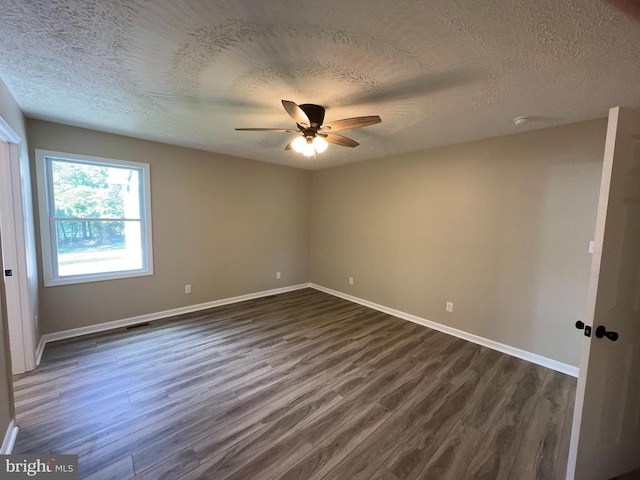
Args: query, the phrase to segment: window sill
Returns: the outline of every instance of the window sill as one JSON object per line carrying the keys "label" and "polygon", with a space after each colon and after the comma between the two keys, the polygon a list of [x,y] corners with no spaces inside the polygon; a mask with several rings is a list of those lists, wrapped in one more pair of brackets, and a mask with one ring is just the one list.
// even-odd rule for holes
{"label": "window sill", "polygon": [[76,284],[91,283],[110,280],[115,280],[147,276],[153,275],[153,271],[151,268],[150,270],[140,271],[115,272],[108,274],[95,274],[53,279],[44,279],[44,287],[53,287]]}

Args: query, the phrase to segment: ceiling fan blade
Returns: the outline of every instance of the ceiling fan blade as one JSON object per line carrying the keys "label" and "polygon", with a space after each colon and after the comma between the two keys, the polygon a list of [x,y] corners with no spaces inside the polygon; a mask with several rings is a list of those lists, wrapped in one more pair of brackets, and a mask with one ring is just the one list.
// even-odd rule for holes
{"label": "ceiling fan blade", "polygon": [[286,100],[282,100],[282,104],[287,112],[294,120],[297,124],[302,125],[308,127],[311,123],[306,113],[295,103],[291,101]]}
{"label": "ceiling fan blade", "polygon": [[291,150],[293,149],[292,145],[293,141],[292,139],[290,142],[289,141],[285,147],[285,149],[286,151]]}
{"label": "ceiling fan blade", "polygon": [[351,129],[360,128],[376,124],[381,122],[381,118],[376,115],[374,116],[366,116],[343,119],[331,122],[322,126],[321,131],[325,130],[329,130],[332,132],[343,130]]}
{"label": "ceiling fan blade", "polygon": [[640,23],[640,7],[637,3],[632,0],[607,0],[607,2],[617,8],[631,18]]}
{"label": "ceiling fan blade", "polygon": [[293,133],[297,133],[300,131],[296,129],[269,128],[235,128],[236,131],[269,131],[276,132]]}
{"label": "ceiling fan blade", "polygon": [[341,146],[354,148],[360,144],[352,139],[341,135],[330,133],[322,134],[320,135],[327,140],[327,142]]}

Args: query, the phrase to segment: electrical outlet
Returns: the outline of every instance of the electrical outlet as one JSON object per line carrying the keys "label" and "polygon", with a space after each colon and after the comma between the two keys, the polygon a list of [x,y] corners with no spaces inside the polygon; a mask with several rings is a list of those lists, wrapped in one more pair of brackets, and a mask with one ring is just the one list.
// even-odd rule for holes
{"label": "electrical outlet", "polygon": [[453,303],[451,302],[446,302],[446,311],[449,312],[453,312]]}
{"label": "electrical outlet", "polygon": [[191,292],[191,286],[190,284],[186,284],[184,288],[185,294],[190,294]]}
{"label": "electrical outlet", "polygon": [[588,253],[592,254],[594,253],[594,249],[595,243],[592,239],[590,242],[589,240]]}
{"label": "electrical outlet", "polygon": [[281,272],[276,272],[276,279],[281,279]]}
{"label": "electrical outlet", "polygon": [[349,285],[354,285],[354,281],[353,277],[349,277]]}

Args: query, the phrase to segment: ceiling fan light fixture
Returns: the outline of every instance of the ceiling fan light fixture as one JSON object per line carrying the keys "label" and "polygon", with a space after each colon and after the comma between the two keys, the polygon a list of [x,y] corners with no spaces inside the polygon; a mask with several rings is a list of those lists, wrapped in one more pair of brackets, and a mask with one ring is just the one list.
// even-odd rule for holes
{"label": "ceiling fan light fixture", "polygon": [[346,136],[334,133],[338,131],[365,127],[381,123],[381,118],[376,115],[347,118],[324,124],[325,107],[314,104],[304,104],[300,105],[288,100],[282,100],[282,104],[288,114],[296,123],[296,129],[278,128],[237,128],[235,130],[246,131],[297,133],[298,136],[285,145],[285,150],[293,150],[308,157],[313,157],[326,151],[329,142],[339,146],[353,148],[359,146],[358,142]]}
{"label": "ceiling fan light fixture", "polygon": [[316,136],[313,140],[313,145],[317,153],[321,153],[325,151],[328,147],[328,143],[324,138],[320,136]]}
{"label": "ceiling fan light fixture", "polygon": [[300,136],[293,140],[291,144],[291,148],[298,153],[303,153],[304,149],[307,144],[306,138],[304,136]]}

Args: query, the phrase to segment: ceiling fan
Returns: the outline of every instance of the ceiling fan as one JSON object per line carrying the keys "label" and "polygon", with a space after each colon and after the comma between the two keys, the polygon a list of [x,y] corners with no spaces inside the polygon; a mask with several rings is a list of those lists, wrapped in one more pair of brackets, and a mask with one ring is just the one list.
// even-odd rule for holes
{"label": "ceiling fan", "polygon": [[333,132],[364,127],[380,123],[382,119],[378,116],[365,116],[343,119],[324,124],[325,108],[319,105],[311,104],[304,104],[298,105],[292,101],[282,100],[282,104],[287,112],[296,123],[297,129],[267,128],[236,128],[237,131],[267,131],[302,134],[287,144],[285,150],[293,150],[309,157],[326,150],[329,143],[352,148],[356,147],[360,144],[352,139]]}

